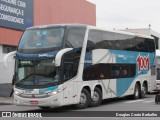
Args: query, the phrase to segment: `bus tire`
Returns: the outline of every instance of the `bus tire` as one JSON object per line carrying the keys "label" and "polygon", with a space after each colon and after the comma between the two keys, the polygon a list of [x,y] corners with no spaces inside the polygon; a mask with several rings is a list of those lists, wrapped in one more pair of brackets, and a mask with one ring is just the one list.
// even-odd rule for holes
{"label": "bus tire", "polygon": [[46,110],[51,108],[52,107],[43,106],[39,106],[39,108]]}
{"label": "bus tire", "polygon": [[144,83],[143,83],[141,91],[140,98],[144,98],[146,96],[147,92],[147,85]]}
{"label": "bus tire", "polygon": [[140,85],[137,83],[136,83],[133,96],[133,99],[139,99],[140,97],[141,90],[140,89]]}
{"label": "bus tire", "polygon": [[92,98],[89,106],[94,107],[95,107],[101,104],[102,100],[102,91],[98,88],[96,87],[93,94],[93,98]]}
{"label": "bus tire", "polygon": [[89,91],[87,89],[83,88],[81,92],[80,98],[80,102],[74,106],[79,109],[83,109],[89,106],[90,101],[91,99]]}
{"label": "bus tire", "polygon": [[158,104],[158,99],[156,94],[155,99],[155,103]]}
{"label": "bus tire", "polygon": [[155,98],[155,102],[157,105],[160,101],[160,95],[156,95]]}

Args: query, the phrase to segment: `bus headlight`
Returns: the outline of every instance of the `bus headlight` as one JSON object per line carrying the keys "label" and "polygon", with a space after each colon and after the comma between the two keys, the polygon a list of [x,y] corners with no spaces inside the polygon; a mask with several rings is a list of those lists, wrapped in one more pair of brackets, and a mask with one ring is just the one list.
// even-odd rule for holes
{"label": "bus headlight", "polygon": [[59,92],[56,91],[54,91],[50,93],[52,94],[50,95],[55,95]]}
{"label": "bus headlight", "polygon": [[60,89],[56,89],[58,90],[53,91],[47,94],[50,96],[56,95],[57,94],[61,92],[63,90]]}
{"label": "bus headlight", "polygon": [[17,96],[20,95],[20,92],[16,91],[14,92]]}

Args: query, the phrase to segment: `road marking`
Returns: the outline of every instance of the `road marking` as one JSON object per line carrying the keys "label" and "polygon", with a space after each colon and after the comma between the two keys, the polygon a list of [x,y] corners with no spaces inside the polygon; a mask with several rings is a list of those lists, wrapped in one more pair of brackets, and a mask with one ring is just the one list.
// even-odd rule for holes
{"label": "road marking", "polygon": [[155,101],[153,100],[149,101],[145,101],[144,103],[150,103]]}
{"label": "road marking", "polygon": [[132,103],[145,101],[146,100],[134,100],[125,102],[123,103]]}

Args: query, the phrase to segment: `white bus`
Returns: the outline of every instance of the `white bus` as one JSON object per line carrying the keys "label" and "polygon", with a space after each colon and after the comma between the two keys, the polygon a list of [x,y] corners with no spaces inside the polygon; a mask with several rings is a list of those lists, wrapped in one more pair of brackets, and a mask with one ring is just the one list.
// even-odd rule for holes
{"label": "white bus", "polygon": [[79,108],[85,108],[89,106],[94,107],[99,105],[103,99],[132,95],[136,99],[144,97],[146,93],[151,91],[154,89],[155,81],[155,75],[150,74],[155,58],[155,43],[152,37],[119,31],[104,30],[91,26],[74,24],[72,25],[63,25],[53,25],[39,26],[28,28],[24,33],[19,43],[17,51],[15,55],[16,62],[15,66],[14,85],[15,85],[14,92],[14,103],[17,105],[39,106],[41,108],[47,108],[68,105],[75,104]]}

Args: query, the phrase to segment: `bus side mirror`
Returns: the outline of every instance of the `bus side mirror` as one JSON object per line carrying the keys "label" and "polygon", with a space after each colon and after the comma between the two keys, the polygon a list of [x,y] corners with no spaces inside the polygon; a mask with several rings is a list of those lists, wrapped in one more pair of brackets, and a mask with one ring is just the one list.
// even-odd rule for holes
{"label": "bus side mirror", "polygon": [[17,51],[12,51],[14,52],[11,52],[5,55],[3,59],[4,66],[6,69],[8,64],[7,63],[9,58],[12,57],[13,60],[15,55],[16,55]]}
{"label": "bus side mirror", "polygon": [[61,50],[57,53],[57,54],[55,58],[55,66],[60,66],[61,64],[62,56],[67,52],[73,50],[73,48],[65,48]]}

